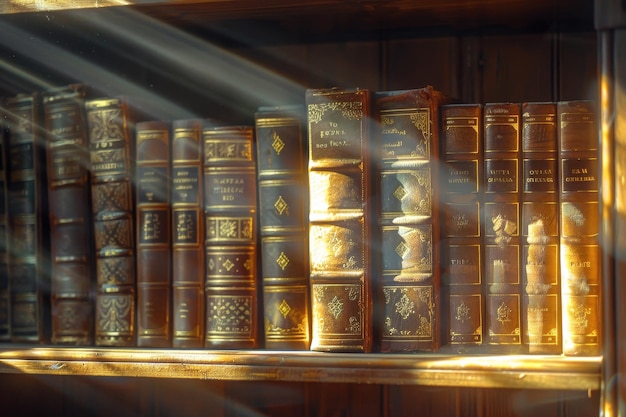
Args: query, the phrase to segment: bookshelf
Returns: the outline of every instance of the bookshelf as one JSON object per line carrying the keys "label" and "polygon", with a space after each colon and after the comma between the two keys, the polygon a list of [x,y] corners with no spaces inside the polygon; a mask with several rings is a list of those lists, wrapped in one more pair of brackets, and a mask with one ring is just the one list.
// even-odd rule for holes
{"label": "bookshelf", "polygon": [[216,350],[113,349],[44,347],[38,348],[18,348],[3,348],[0,354],[0,372],[55,375],[165,378],[244,381],[279,381],[333,383],[353,383],[495,388],[556,389],[594,391],[600,389],[600,357],[570,358],[548,356],[526,356],[522,355],[496,356],[483,355],[457,356],[435,354],[419,355],[343,354],[253,350],[236,351]]}
{"label": "bookshelf", "polygon": [[[249,123],[258,105],[273,105],[300,100],[306,87],[336,84],[365,86],[373,90],[405,88],[431,84],[467,102],[597,99],[599,78],[597,57],[599,45],[606,47],[607,35],[595,31],[593,0],[472,0],[435,1],[431,0],[344,1],[332,0],[261,1],[233,0],[27,1],[9,1],[0,7],[0,27],[4,27],[0,48],[0,96],[81,80],[99,93],[131,95],[146,117],[165,119],[207,115]],[[339,354],[258,350],[193,350],[122,348],[79,348],[0,344],[0,388],[8,395],[22,388],[59,383],[63,401],[53,407],[52,415],[80,415],[79,402],[69,399],[79,383],[89,379],[105,385],[104,392],[114,395],[122,389],[138,414],[165,415],[176,399],[165,394],[177,381],[188,380],[192,389],[215,389],[225,398],[249,398],[241,393],[252,387],[270,399],[274,395],[302,400],[307,405],[285,409],[308,415],[356,415],[358,397],[369,397],[376,406],[360,415],[412,415],[411,399],[429,409],[432,415],[444,415],[451,409],[439,402],[449,400],[456,415],[514,415],[502,402],[524,393],[533,402],[554,402],[546,415],[578,416],[612,407],[614,391],[606,388],[615,364],[615,338],[609,330],[605,333],[605,356],[583,357],[529,355],[377,354]],[[257,398],[243,401],[247,406],[261,410],[266,403]],[[27,399],[16,394],[8,409],[18,409]],[[292,415],[280,408],[267,406],[268,415]],[[613,292],[612,275],[605,276],[607,300]],[[220,415],[240,415],[240,411],[223,406]],[[612,317],[617,307],[607,302],[605,317]],[[206,405],[198,403],[188,414],[200,413]],[[597,2],[621,11],[617,2]],[[608,27],[618,26],[605,15]],[[287,385],[298,393],[286,394]]]}

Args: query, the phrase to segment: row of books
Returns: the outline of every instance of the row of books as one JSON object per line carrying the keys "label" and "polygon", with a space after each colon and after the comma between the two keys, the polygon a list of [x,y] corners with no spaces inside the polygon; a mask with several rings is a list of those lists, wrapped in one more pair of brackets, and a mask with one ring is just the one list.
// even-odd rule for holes
{"label": "row of books", "polygon": [[5,197],[3,251],[0,257],[0,338],[9,341],[47,341],[46,330],[50,327],[52,344],[194,348],[253,348],[364,352],[424,351],[530,353],[599,355],[598,150],[594,102],[457,104],[430,86],[413,90],[374,92],[358,88],[310,89],[297,105],[259,109],[250,126],[220,124],[210,120],[135,121],[125,101],[119,98],[87,99],[84,85],[71,85],[37,94],[8,98],[3,106],[6,129],[3,144]]}

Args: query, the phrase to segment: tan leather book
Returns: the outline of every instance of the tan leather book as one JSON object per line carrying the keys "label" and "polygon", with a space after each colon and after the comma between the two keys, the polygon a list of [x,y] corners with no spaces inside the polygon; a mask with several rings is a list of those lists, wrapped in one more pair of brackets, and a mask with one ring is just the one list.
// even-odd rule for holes
{"label": "tan leather book", "polygon": [[413,351],[438,351],[441,341],[441,289],[439,203],[439,162],[440,107],[449,100],[443,93],[428,86],[420,89],[376,92],[374,96],[376,117],[380,139],[380,171],[378,175],[380,183],[380,208],[379,223],[381,239],[381,261],[380,305],[381,313],[378,325],[381,329],[380,350],[384,352]]}
{"label": "tan leather book", "polygon": [[21,94],[6,99],[5,105],[8,127],[7,155],[8,193],[8,245],[10,253],[8,271],[10,294],[10,338],[12,342],[42,343],[49,341],[50,331],[49,278],[49,224],[47,216],[47,187],[45,157],[45,149],[42,130],[41,95],[36,94]]}
{"label": "tan leather book", "polygon": [[204,346],[204,238],[202,140],[203,121],[199,119],[173,120],[172,125],[172,170],[171,189],[172,233],[172,344],[174,348],[199,348]]}
{"label": "tan leather book", "polygon": [[305,130],[306,116],[303,106],[262,107],[255,113],[256,145],[258,172],[259,218],[261,241],[261,270],[265,348],[275,350],[308,350],[310,345],[308,234],[308,186],[307,163],[308,159]]}
{"label": "tan leather book", "polygon": [[563,332],[563,355],[600,355],[601,342],[600,271],[600,252],[598,243],[599,229],[599,147],[596,104],[591,101],[559,101],[557,105],[559,152],[558,160],[561,175],[559,192],[560,216],[560,258]]}
{"label": "tan leather book", "polygon": [[485,298],[482,285],[484,279],[482,233],[481,223],[484,206],[483,201],[483,105],[478,103],[469,104],[452,104],[442,106],[441,158],[443,162],[441,178],[441,199],[442,213],[441,218],[442,278],[444,287],[443,296],[448,301],[445,316],[446,342],[455,351],[464,351],[482,346],[485,322],[484,318]]}
{"label": "tan leather book", "polygon": [[309,232],[310,280],[312,311],[312,338],[311,349],[317,351],[341,351],[366,352],[371,350],[373,341],[372,234],[372,221],[377,219],[371,208],[376,203],[371,192],[372,185],[370,152],[374,152],[376,148],[370,147],[371,123],[371,95],[368,89],[354,88],[331,88],[327,89],[310,89],[306,91],[309,158],[308,164],[309,186]]}
{"label": "tan leather book", "polygon": [[132,183],[132,175],[134,171],[134,160],[131,156],[134,146],[134,127],[128,104],[123,98],[100,98],[86,101],[85,106],[87,115],[91,170],[92,211],[94,232],[97,289],[95,311],[95,344],[102,346],[134,346],[136,342],[136,333],[135,310],[136,306],[135,225],[134,215],[135,209],[134,191]]}
{"label": "tan leather book", "polygon": [[559,190],[556,103],[550,102],[530,102],[522,104],[522,164],[521,168],[522,182],[522,279],[523,291],[522,304],[523,342],[529,353],[561,353],[559,254]]}
{"label": "tan leather book", "polygon": [[171,140],[169,123],[158,121],[144,121],[136,124],[136,206],[137,240],[137,345],[141,347],[171,347],[171,219],[170,192],[170,170]]}
{"label": "tan leather book", "polygon": [[90,203],[89,160],[86,119],[84,105],[86,90],[85,85],[75,84],[48,90],[43,93],[44,128],[46,133],[50,235],[51,283],[51,343],[56,344],[87,345],[93,344],[94,327],[94,293],[95,287],[92,246],[86,243],[92,241],[92,227]]}
{"label": "tan leather book", "polygon": [[258,346],[258,301],[258,231],[257,186],[254,144],[254,126],[208,126],[203,129],[204,204],[206,233],[205,238],[205,348],[239,349],[254,348]]}
{"label": "tan leather book", "polygon": [[507,353],[521,352],[522,331],[521,324],[521,299],[522,295],[521,278],[521,151],[521,107],[519,103],[486,103],[484,107],[484,216],[483,220],[485,289],[485,342],[491,351]]}

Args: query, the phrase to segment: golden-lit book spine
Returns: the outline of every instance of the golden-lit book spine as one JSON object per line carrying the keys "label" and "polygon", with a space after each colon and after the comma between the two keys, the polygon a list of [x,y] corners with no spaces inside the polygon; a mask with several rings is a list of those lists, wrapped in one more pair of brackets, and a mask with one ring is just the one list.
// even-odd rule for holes
{"label": "golden-lit book spine", "polygon": [[485,342],[491,351],[507,353],[521,352],[522,343],[521,314],[521,299],[522,295],[521,278],[521,172],[520,168],[521,158],[521,107],[519,103],[486,103],[484,107],[484,175],[483,179],[484,191],[484,216],[483,220],[485,309]]}
{"label": "golden-lit book spine", "polygon": [[202,143],[203,122],[197,118],[187,120],[173,120],[172,125],[172,177],[171,181],[172,225],[172,345],[176,348],[199,348],[204,346],[204,237]]}
{"label": "golden-lit book spine", "polygon": [[308,234],[308,188],[306,140],[304,128],[306,121],[304,106],[262,107],[255,113],[256,144],[258,173],[259,217],[261,244],[261,270],[265,348],[276,350],[308,350],[310,346]]}
{"label": "golden-lit book spine", "polygon": [[522,270],[523,299],[522,306],[523,342],[529,353],[561,353],[559,261],[559,190],[556,103],[550,102],[528,102],[522,104],[522,164],[521,168],[522,182]]}
{"label": "golden-lit book spine", "polygon": [[87,345],[93,344],[94,325],[94,292],[95,288],[92,246],[87,242],[92,242],[92,227],[90,202],[89,159],[86,119],[84,105],[86,90],[84,85],[76,84],[48,90],[43,95],[44,124],[46,133],[48,182],[48,201],[50,226],[51,294],[51,343],[56,344]]}
{"label": "golden-lit book spine", "polygon": [[384,352],[417,351],[437,351],[440,346],[441,270],[439,238],[439,154],[440,106],[448,100],[442,93],[429,86],[419,89],[377,92],[374,96],[380,135],[380,218],[382,289],[381,313],[378,325],[381,329],[380,350]]}
{"label": "golden-lit book spine", "polygon": [[562,101],[557,103],[560,181],[559,196],[561,229],[560,234],[560,259],[563,333],[563,355],[600,355],[601,326],[600,291],[600,252],[598,243],[599,231],[599,147],[596,113],[596,104],[591,101]]}
{"label": "golden-lit book spine", "polygon": [[97,290],[95,308],[95,344],[101,346],[134,346],[136,342],[135,333],[135,315],[136,279],[135,258],[136,254],[134,209],[135,205],[132,180],[134,171],[134,160],[130,153],[134,150],[134,127],[128,104],[121,98],[88,99],[85,104],[87,116],[91,169],[92,210],[95,248]]}
{"label": "golden-lit book spine", "polygon": [[9,267],[8,272],[10,292],[10,338],[12,342],[28,342],[41,343],[49,341],[50,308],[49,301],[49,222],[47,216],[47,182],[45,152],[42,127],[41,96],[38,94],[21,94],[7,99],[5,106],[8,118],[7,166],[8,182],[8,227]]}
{"label": "golden-lit book spine", "polygon": [[483,105],[478,103],[444,105],[442,109],[441,158],[443,162],[440,193],[442,203],[441,234],[443,296],[448,301],[446,313],[446,342],[455,352],[480,347],[483,343],[485,297],[483,293],[483,252],[481,223],[483,208]]}
{"label": "golden-lit book spine", "polygon": [[309,232],[310,280],[312,311],[312,338],[311,349],[317,351],[341,351],[366,352],[372,349],[373,340],[372,245],[371,239],[373,214],[371,208],[376,203],[371,191],[371,148],[370,138],[371,132],[371,95],[368,89],[352,88],[332,88],[328,89],[310,89],[306,91],[309,159],[308,164],[309,186]]}
{"label": "golden-lit book spine", "polygon": [[7,115],[4,108],[4,99],[0,99],[1,106],[0,111],[0,342],[6,342],[10,340],[10,295],[8,270],[9,266],[8,229],[8,201],[7,197],[8,191],[7,176],[8,178],[7,157],[7,143],[8,139],[7,134]]}
{"label": "golden-lit book spine", "polygon": [[170,191],[170,172],[171,140],[169,123],[160,121],[144,121],[136,124],[136,209],[137,236],[136,241],[137,264],[137,347],[171,347],[172,342],[171,331],[171,218]]}
{"label": "golden-lit book spine", "polygon": [[258,347],[258,240],[257,185],[253,126],[208,126],[203,129],[203,150],[205,231],[205,348],[241,349]]}

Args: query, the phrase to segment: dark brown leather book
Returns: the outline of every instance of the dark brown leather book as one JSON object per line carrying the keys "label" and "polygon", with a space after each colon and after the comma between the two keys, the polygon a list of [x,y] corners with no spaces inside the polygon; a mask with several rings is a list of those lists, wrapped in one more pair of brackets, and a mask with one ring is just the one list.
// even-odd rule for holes
{"label": "dark brown leather book", "polygon": [[485,342],[491,351],[506,353],[521,352],[522,331],[521,326],[521,221],[521,186],[520,182],[521,144],[520,140],[521,126],[521,106],[517,103],[486,103],[484,107],[484,214],[483,220],[485,289]]}
{"label": "dark brown leather book", "polygon": [[200,348],[204,346],[204,237],[202,143],[203,121],[194,119],[188,120],[176,120],[172,122],[172,179],[171,183],[172,229],[172,345],[176,348]]}
{"label": "dark brown leather book", "polygon": [[591,101],[562,101],[557,103],[560,181],[560,218],[561,222],[560,247],[563,336],[563,355],[600,355],[601,326],[600,293],[600,254],[598,242],[599,230],[599,148],[596,104]]}
{"label": "dark brown leather book", "polygon": [[557,158],[558,154],[556,104],[552,102],[522,103],[522,164],[521,168],[522,182],[522,279],[523,290],[522,305],[523,342],[529,353],[561,353],[560,320],[559,246],[559,183]]}
{"label": "dark brown leather book", "polygon": [[203,129],[204,161],[204,200],[206,235],[205,240],[205,307],[206,311],[205,332],[205,348],[239,349],[254,348],[259,345],[258,334],[258,237],[257,186],[254,144],[254,126],[208,126]]}
{"label": "dark brown leather book", "polygon": [[7,198],[8,190],[7,178],[8,174],[7,163],[7,154],[8,128],[7,123],[8,117],[4,108],[4,97],[0,101],[3,104],[0,107],[0,342],[6,342],[10,340],[10,297],[8,267],[9,258],[8,239],[8,202]]}
{"label": "dark brown leather book", "polygon": [[309,158],[308,168],[309,182],[309,202],[310,280],[312,311],[312,338],[311,349],[317,351],[341,351],[366,352],[372,349],[373,339],[372,238],[372,221],[377,219],[371,208],[377,202],[372,192],[370,141],[372,126],[371,94],[368,89],[354,88],[330,88],[326,89],[310,89],[306,91]]}
{"label": "dark brown leather book", "polygon": [[95,309],[95,344],[102,346],[132,346],[136,345],[135,330],[135,299],[136,293],[134,213],[135,206],[132,182],[133,160],[131,153],[134,148],[134,127],[128,104],[121,98],[104,98],[85,101],[87,115],[91,168],[92,209],[95,248],[97,289]]}
{"label": "dark brown leather book", "polygon": [[7,146],[8,154],[8,230],[10,254],[9,260],[10,314],[11,342],[48,342],[50,334],[49,321],[50,317],[49,292],[49,225],[47,215],[47,180],[45,165],[45,149],[42,129],[41,96],[37,94],[21,94],[7,99],[6,106],[9,133]]}
{"label": "dark brown leather book", "polygon": [[445,319],[446,323],[446,341],[453,351],[463,351],[480,347],[483,343],[484,317],[485,299],[482,285],[484,277],[482,261],[483,257],[482,232],[481,225],[483,206],[483,105],[478,103],[470,104],[450,104],[442,107],[442,131],[441,140],[443,164],[441,178],[442,217],[441,222],[442,235],[441,240],[444,297],[448,301]]}
{"label": "dark brown leather book", "polygon": [[258,174],[259,218],[261,241],[261,274],[263,298],[263,313],[265,348],[275,350],[309,350],[310,344],[308,257],[308,186],[306,140],[304,129],[306,118],[303,106],[286,106],[284,107],[260,108],[255,115]]}
{"label": "dark brown leather book", "polygon": [[380,350],[384,352],[413,351],[437,351],[441,342],[440,328],[441,290],[439,206],[439,160],[440,106],[448,101],[447,96],[427,85],[425,88],[397,91],[383,91],[375,93],[375,108],[380,134],[380,185],[381,271],[381,313],[378,325],[381,329]]}
{"label": "dark brown leather book", "polygon": [[92,227],[90,202],[89,157],[87,138],[87,125],[84,106],[86,90],[84,85],[76,84],[48,90],[43,94],[44,126],[46,131],[50,233],[51,287],[51,343],[56,344],[85,345],[93,345],[94,323],[94,294],[95,286],[92,247],[86,242],[92,242]]}
{"label": "dark brown leather book", "polygon": [[158,121],[145,121],[136,123],[136,206],[137,240],[137,347],[171,347],[172,342],[171,331],[171,231],[170,182],[170,160],[171,152],[170,127],[169,123]]}

